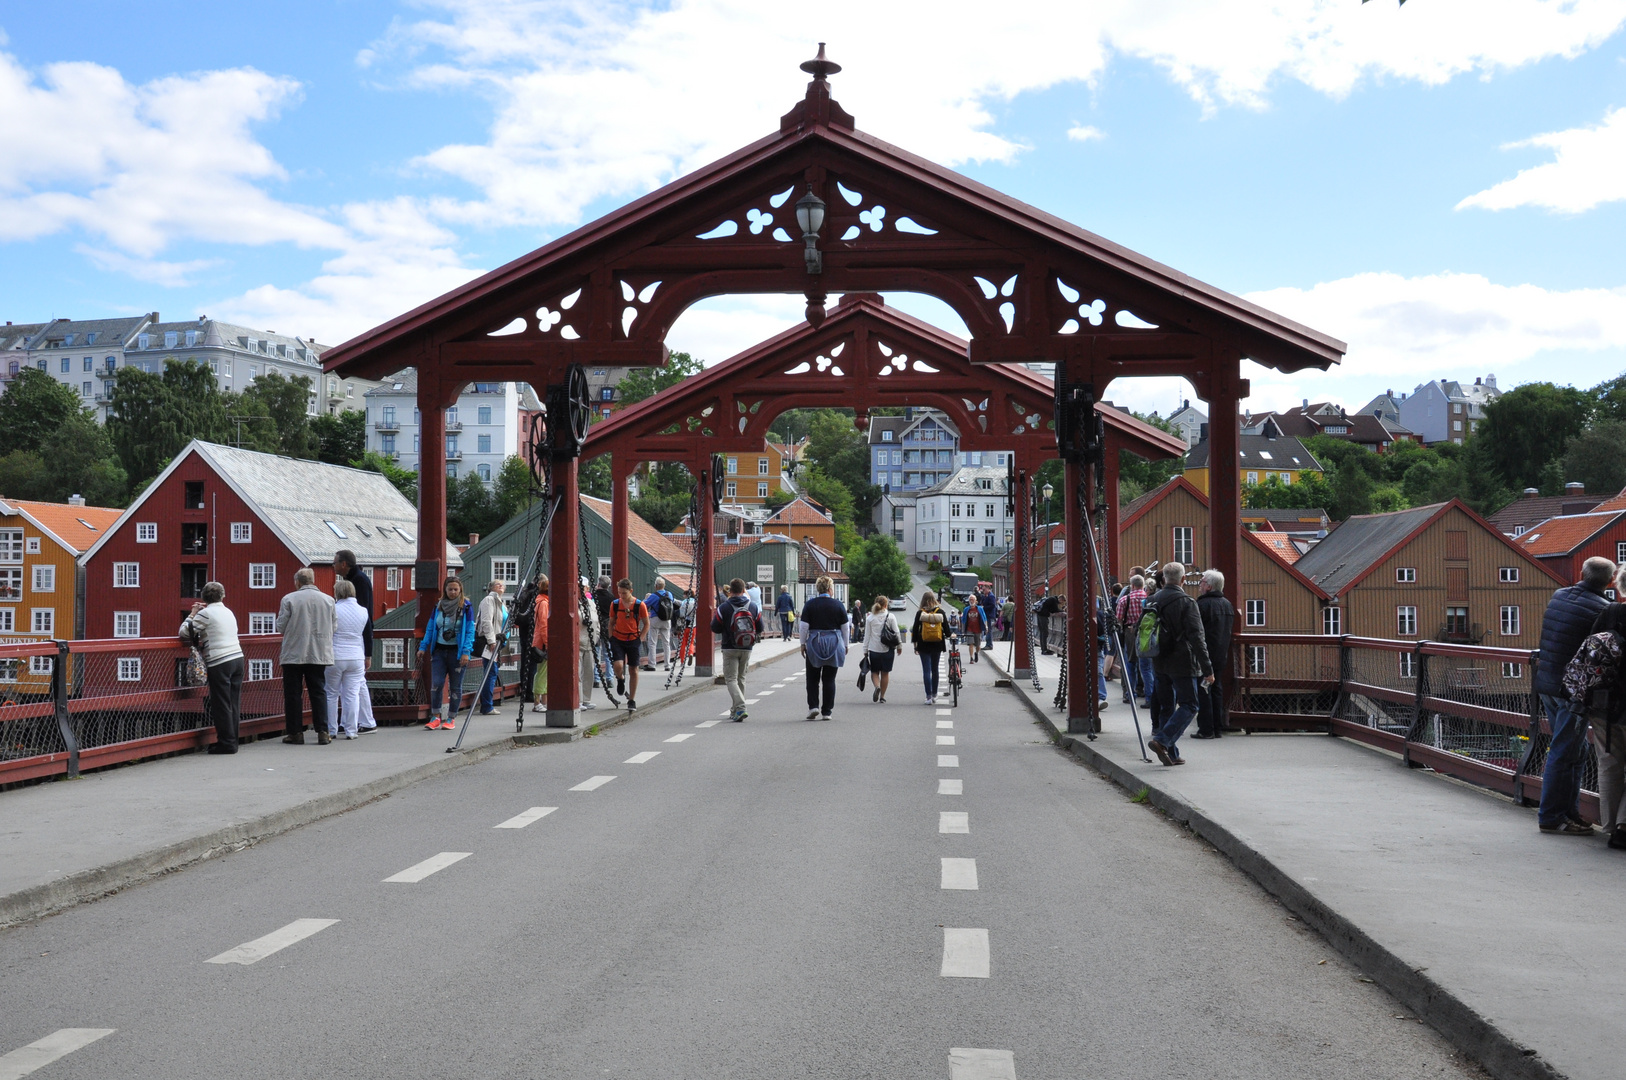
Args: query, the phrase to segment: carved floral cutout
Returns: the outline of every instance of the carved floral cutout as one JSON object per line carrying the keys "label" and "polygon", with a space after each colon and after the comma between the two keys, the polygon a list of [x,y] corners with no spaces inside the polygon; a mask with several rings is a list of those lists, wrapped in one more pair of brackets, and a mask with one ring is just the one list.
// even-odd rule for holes
{"label": "carved floral cutout", "polygon": [[1057,292],[1066,306],[1072,310],[1066,312],[1066,317],[1056,331],[1059,335],[1071,335],[1081,332],[1085,324],[1096,328],[1105,324],[1108,311],[1112,310],[1112,321],[1116,326],[1127,329],[1158,329],[1157,325],[1141,318],[1126,308],[1118,307],[1114,309],[1106,300],[1098,298],[1084,302],[1081,292],[1058,277],[1054,281]]}
{"label": "carved floral cutout", "polygon": [[709,230],[695,235],[695,240],[706,241],[733,238],[742,241],[752,237],[780,243],[790,243],[794,240],[788,229],[795,226],[794,211],[783,208],[797,188],[793,185],[769,197],[752,200],[752,204],[730,214]]}

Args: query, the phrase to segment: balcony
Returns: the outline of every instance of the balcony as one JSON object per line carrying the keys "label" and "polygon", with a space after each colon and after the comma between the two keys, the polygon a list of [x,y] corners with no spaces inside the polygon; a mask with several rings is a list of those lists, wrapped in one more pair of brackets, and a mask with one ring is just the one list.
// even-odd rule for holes
{"label": "balcony", "polygon": [[463,456],[461,449],[449,449],[445,454],[445,460],[449,462],[462,460]]}
{"label": "balcony", "polygon": [[400,423],[392,419],[386,419],[375,422],[373,426],[375,430],[382,433],[398,433],[400,430]]}
{"label": "balcony", "polygon": [[445,423],[445,431],[449,433],[460,432],[464,426],[460,420],[456,420],[448,419]]}

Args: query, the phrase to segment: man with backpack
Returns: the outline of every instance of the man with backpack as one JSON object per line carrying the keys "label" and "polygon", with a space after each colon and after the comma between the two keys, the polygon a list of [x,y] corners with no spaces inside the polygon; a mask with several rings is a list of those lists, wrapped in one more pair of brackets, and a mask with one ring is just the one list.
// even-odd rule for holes
{"label": "man with backpack", "polygon": [[969,663],[977,663],[982,645],[983,636],[987,628],[979,596],[973,593],[964,610],[962,620],[963,635],[968,645]]}
{"label": "man with backpack", "polygon": [[1580,815],[1579,797],[1585,756],[1585,716],[1570,700],[1563,683],[1565,670],[1589,635],[1598,616],[1609,606],[1603,591],[1610,586],[1616,566],[1605,558],[1593,557],[1583,562],[1581,583],[1556,590],[1544,611],[1539,656],[1532,687],[1544,706],[1552,734],[1544,770],[1538,820],[1540,832],[1567,835],[1592,835],[1594,829]]}
{"label": "man with backpack", "polygon": [[642,670],[655,671],[657,665],[669,664],[672,658],[672,624],[676,618],[676,601],[663,578],[657,577],[654,583],[654,589],[644,600],[648,615],[648,663]]}
{"label": "man with backpack", "polygon": [[1155,678],[1154,735],[1147,745],[1165,766],[1185,764],[1177,749],[1178,740],[1197,713],[1199,680],[1205,691],[1215,679],[1197,603],[1181,586],[1186,569],[1178,562],[1168,562],[1160,569],[1164,586],[1146,601],[1137,638],[1139,655],[1151,657]]}
{"label": "man with backpack", "polygon": [[617,583],[618,597],[612,601],[610,615],[610,652],[617,683],[617,693],[627,695],[628,712],[636,709],[636,695],[639,676],[639,653],[650,623],[648,607],[644,601],[638,600],[633,592],[630,579],[623,578]]}
{"label": "man with backpack", "polygon": [[729,597],[714,614],[711,624],[712,632],[719,635],[723,660],[724,681],[731,699],[730,720],[741,723],[748,715],[744,706],[746,694],[745,678],[754,644],[762,638],[765,629],[759,606],[752,602],[746,594],[746,582],[735,577],[729,584]]}

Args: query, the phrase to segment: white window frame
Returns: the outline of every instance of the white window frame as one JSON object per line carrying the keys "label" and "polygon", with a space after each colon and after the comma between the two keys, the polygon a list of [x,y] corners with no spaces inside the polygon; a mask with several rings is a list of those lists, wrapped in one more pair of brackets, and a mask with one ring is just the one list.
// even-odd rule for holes
{"label": "white window frame", "polygon": [[1052,554],[1065,554],[1065,538],[1052,538],[1051,543],[1051,548]]}
{"label": "white window frame", "polygon": [[1245,627],[1267,627],[1267,603],[1265,599],[1245,599]]}
{"label": "white window frame", "polygon": [[25,540],[25,550],[26,554],[32,554],[36,555],[41,553],[41,541],[39,537],[27,537]]}
{"label": "white window frame", "polygon": [[37,593],[52,593],[56,591],[56,566],[48,564],[37,564],[32,567],[31,582],[31,591]]}
{"label": "white window frame", "polygon": [[22,598],[23,585],[22,578],[22,566],[15,567],[0,567],[0,601],[20,602]]}
{"label": "white window frame", "polygon": [[24,534],[21,528],[0,529],[0,563],[22,563],[24,554]]}
{"label": "white window frame", "polygon": [[757,486],[758,488],[757,494],[759,498],[766,498],[769,494],[769,483],[766,481],[759,481]]}
{"label": "white window frame", "polygon": [[1397,636],[1404,637],[1417,636],[1417,607],[1413,605],[1398,605],[1397,610]]}
{"label": "white window frame", "polygon": [[1322,633],[1326,636],[1340,636],[1342,632],[1342,620],[1341,607],[1337,605],[1330,605],[1322,609]]}
{"label": "white window frame", "polygon": [[1417,579],[1415,567],[1397,567],[1395,579],[1397,583],[1415,583]]}
{"label": "white window frame", "polygon": [[114,611],[113,616],[113,637],[117,639],[128,638],[139,638],[141,634],[141,613],[137,611]]}
{"label": "white window frame", "polygon": [[46,676],[51,675],[54,669],[54,657],[37,655],[30,658],[29,670],[31,675]]}
{"label": "white window frame", "polygon": [[401,568],[392,566],[387,568],[386,577],[386,589],[392,591],[398,591],[402,586],[402,573]]}
{"label": "white window frame", "polygon": [[0,632],[15,633],[15,615],[16,609],[12,607],[0,607]]}
{"label": "white window frame", "polygon": [[731,498],[737,498],[737,482],[729,480],[726,484],[726,497]]}
{"label": "white window frame", "polygon": [[140,682],[142,677],[142,660],[138,657],[120,657],[117,661],[117,681],[122,682]]}
{"label": "white window frame", "polygon": [[140,562],[113,562],[113,588],[140,588]]}
{"label": "white window frame", "polygon": [[1509,662],[1505,661],[1501,663],[1501,673],[1503,678],[1512,679],[1523,679],[1523,664],[1516,662]]}
{"label": "white window frame", "polygon": [[269,659],[250,659],[247,665],[245,681],[268,681],[274,677],[273,661]]}
{"label": "white window frame", "polygon": [[1516,605],[1500,605],[1500,620],[1501,636],[1518,636],[1521,632],[1522,621],[1520,607]]}
{"label": "white window frame", "polygon": [[765,476],[769,475],[770,462],[768,458],[764,457],[759,457],[758,462],[758,476]]}
{"label": "white window frame", "polygon": [[230,542],[235,544],[240,543],[252,543],[253,527],[253,522],[231,522],[230,527]]}
{"label": "white window frame", "polygon": [[1399,677],[1403,679],[1412,679],[1416,677],[1417,657],[1414,652],[1402,652],[1398,654],[1398,665]]}
{"label": "white window frame", "polygon": [[[248,573],[249,589],[276,589],[276,563],[250,563]],[[258,578],[259,583],[255,584]]]}
{"label": "white window frame", "polygon": [[519,585],[519,561],[517,557],[493,557],[491,561],[491,580],[501,581],[506,585]]}
{"label": "white window frame", "polygon": [[1499,567],[1499,582],[1504,583],[1519,583],[1521,575],[1519,567]]}
{"label": "white window frame", "polygon": [[1268,668],[1268,647],[1261,645],[1247,645],[1246,660],[1249,674],[1259,676],[1267,674]]}
{"label": "white window frame", "polygon": [[31,608],[30,629],[30,634],[54,635],[54,625],[56,611],[54,607]]}
{"label": "white window frame", "polygon": [[1172,531],[1172,561],[1179,562],[1188,566],[1194,561],[1194,528],[1190,526],[1173,526]]}
{"label": "white window frame", "polygon": [[20,660],[15,658],[0,658],[0,683],[17,683],[21,667]]}
{"label": "white window frame", "polygon": [[135,526],[136,534],[136,543],[157,543],[157,524],[153,522],[137,522]]}
{"label": "white window frame", "polygon": [[1626,541],[1621,542],[1617,542],[1617,554],[1616,563],[1626,562]]}
{"label": "white window frame", "polygon": [[398,669],[404,667],[406,653],[404,640],[397,638],[390,638],[381,640],[381,666],[386,669]]}
{"label": "white window frame", "polygon": [[276,612],[253,612],[248,615],[248,635],[267,635],[276,633],[275,625]]}

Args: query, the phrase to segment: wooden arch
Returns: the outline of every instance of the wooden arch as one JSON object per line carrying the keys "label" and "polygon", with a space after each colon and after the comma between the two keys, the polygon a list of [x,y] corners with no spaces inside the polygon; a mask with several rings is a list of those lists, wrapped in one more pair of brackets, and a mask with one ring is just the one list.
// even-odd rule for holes
{"label": "wooden arch", "polygon": [[[1239,545],[1238,402],[1248,391],[1239,366],[1244,356],[1281,371],[1329,367],[1344,354],[1343,344],[858,130],[852,117],[832,97],[828,76],[841,69],[820,57],[801,66],[814,77],[777,131],[501,268],[362,334],[324,354],[326,370],[374,378],[415,366],[421,422],[420,472],[427,477],[444,473],[444,409],[468,382],[524,380],[539,388],[562,383],[567,368],[664,364],[670,325],[697,299],[728,293],[803,293],[811,326],[824,320],[827,295],[911,290],[936,296],[955,308],[973,335],[966,352],[971,363],[1051,361],[1070,384],[1092,383],[1099,398],[1118,375],[1185,376],[1211,407],[1212,549],[1217,567],[1235,577]],[[440,576],[445,515],[444,485],[420,484],[420,621]],[[550,566],[556,583],[577,578],[575,466],[554,471],[566,499]],[[807,192],[823,200],[828,215],[814,241],[821,261],[806,260],[793,205]],[[580,698],[573,676],[550,681],[548,723],[574,727]],[[1091,612],[1088,577],[1080,563],[1069,576],[1069,610]],[[576,627],[562,618],[551,623],[550,651],[573,656]],[[1078,618],[1069,631],[1076,656],[1094,647],[1088,619]],[[1075,727],[1095,701],[1080,692],[1068,718]],[[1083,468],[1069,465],[1068,490],[1088,489]]]}

